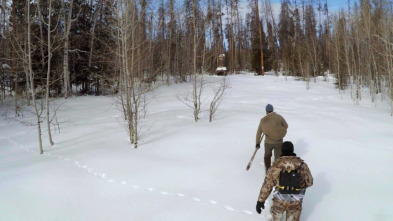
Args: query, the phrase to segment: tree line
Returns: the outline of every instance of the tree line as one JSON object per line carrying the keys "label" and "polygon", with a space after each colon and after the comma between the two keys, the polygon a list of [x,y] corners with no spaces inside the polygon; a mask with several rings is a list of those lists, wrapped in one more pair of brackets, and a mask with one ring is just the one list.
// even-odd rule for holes
{"label": "tree line", "polygon": [[[281,72],[286,76],[295,76],[306,81],[308,85],[319,76],[335,75],[338,90],[349,89],[356,104],[362,99],[363,88],[369,87],[372,101],[380,94],[382,99],[390,99],[393,113],[393,2],[388,0],[361,0],[352,4],[349,0],[346,9],[330,12],[326,0],[282,0],[278,17],[269,0],[196,0],[0,0],[0,99],[2,103],[11,95],[16,117],[23,106],[33,106],[36,112],[38,125],[46,119],[50,136],[50,102],[52,98],[83,94],[119,94],[125,116],[128,121],[131,142],[138,138],[137,123],[143,112],[145,96],[155,81],[159,80],[169,84],[195,80],[197,75],[216,72],[219,54],[224,54],[228,74],[237,74],[243,71],[252,71],[260,75],[267,71]],[[242,13],[244,7],[249,8],[248,13]]]}
{"label": "tree line", "polygon": [[[1,76],[0,87],[3,101],[7,90],[19,96],[29,97],[29,80],[26,73],[28,42],[28,30],[30,30],[32,69],[35,73],[36,87],[45,88],[44,81],[48,81],[51,92],[49,96],[70,96],[71,92],[82,94],[106,94],[111,87],[112,92],[119,91],[120,71],[117,47],[123,47],[118,45],[119,20],[126,19],[133,25],[127,44],[135,44],[135,74],[140,80],[152,82],[160,77],[170,83],[187,81],[193,70],[193,53],[196,53],[197,60],[195,64],[198,73],[214,73],[219,54],[226,53],[226,64],[229,73],[238,73],[242,71],[254,71],[259,74],[273,69],[276,73],[282,71],[289,76],[297,76],[309,81],[314,77],[323,75],[328,71],[337,77],[337,85],[340,90],[354,84],[355,95],[362,86],[368,86],[376,93],[382,92],[384,86],[390,87],[391,45],[392,2],[387,0],[362,0],[352,5],[348,0],[348,9],[329,13],[327,0],[282,0],[279,16],[275,16],[270,0],[249,0],[245,3],[238,0],[131,0],[130,2],[117,0],[0,0],[0,14]],[[242,14],[240,8],[246,6],[251,10],[246,14]],[[119,9],[126,10],[129,18],[125,18],[125,12],[119,13]],[[133,4],[132,8],[124,4]]]}

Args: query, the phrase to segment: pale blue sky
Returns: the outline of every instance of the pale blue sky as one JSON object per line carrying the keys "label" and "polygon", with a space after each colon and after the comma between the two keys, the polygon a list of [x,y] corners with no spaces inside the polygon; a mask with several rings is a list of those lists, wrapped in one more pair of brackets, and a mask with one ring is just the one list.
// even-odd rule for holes
{"label": "pale blue sky", "polygon": [[[329,11],[336,11],[340,9],[345,9],[345,11],[348,7],[348,0],[327,0]],[[281,4],[281,0],[271,0],[271,3],[274,4]],[[354,2],[359,2],[359,0],[350,0],[351,8],[353,7]],[[297,4],[301,4],[302,0],[297,0]],[[316,5],[318,4],[318,0],[314,0],[314,4]],[[321,0],[321,3],[324,4],[325,0]],[[259,0],[260,4],[261,3],[265,0]],[[248,0],[240,0],[245,2]],[[307,3],[310,0],[306,0]],[[293,3],[294,0],[292,0]]]}
{"label": "pale blue sky", "polygon": [[[329,13],[333,13],[339,11],[337,10],[343,9],[347,12],[348,6],[348,0],[329,0],[327,1],[328,5]],[[270,0],[271,2],[272,8],[276,18],[277,20],[281,9],[281,0]],[[251,10],[248,6],[248,4],[249,0],[240,0],[240,10],[242,15],[244,15]],[[353,8],[354,2],[358,2],[361,0],[350,0],[351,9]],[[313,0],[315,7],[317,7],[318,1],[319,0]],[[260,5],[264,2],[266,1],[264,0],[258,0]],[[302,2],[302,0],[297,0],[297,4],[300,5]],[[324,4],[325,0],[321,0],[321,3]],[[306,3],[311,1],[309,0],[304,0],[306,1]],[[295,0],[291,0],[292,3]]]}

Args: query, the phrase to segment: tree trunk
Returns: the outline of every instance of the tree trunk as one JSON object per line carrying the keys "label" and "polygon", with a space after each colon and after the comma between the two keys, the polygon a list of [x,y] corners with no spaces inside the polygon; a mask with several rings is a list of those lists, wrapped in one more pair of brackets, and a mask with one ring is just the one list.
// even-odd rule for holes
{"label": "tree trunk", "polygon": [[[92,61],[94,46],[95,34],[95,30],[97,21],[97,17],[101,8],[102,0],[101,0],[96,4],[98,4],[97,8],[94,12],[92,16],[92,23],[93,23],[92,27],[92,31],[90,40],[89,44],[90,50],[88,64],[89,71],[92,71]],[[94,76],[96,76],[96,94],[99,94],[98,90],[99,84],[98,85],[99,80],[97,76],[96,70],[94,70]]]}
{"label": "tree trunk", "polygon": [[194,112],[194,118],[195,122],[197,122],[199,118],[199,109],[198,100],[197,81],[197,39],[196,20],[196,8],[195,1],[197,0],[194,0],[192,1],[193,5],[193,77],[194,75],[193,84],[193,92]]}
{"label": "tree trunk", "polygon": [[72,94],[71,91],[70,73],[69,68],[69,37],[72,23],[72,19],[73,5],[74,0],[70,0],[69,4],[70,4],[67,18],[65,12],[66,10],[64,5],[64,20],[65,24],[64,43],[63,60],[63,64],[64,90],[64,98],[67,99]]}
{"label": "tree trunk", "polygon": [[27,53],[28,60],[27,65],[28,63],[28,68],[30,80],[30,84],[31,92],[35,114],[37,122],[37,132],[38,130],[37,136],[38,134],[39,148],[40,154],[43,154],[42,139],[41,128],[41,124],[40,113],[38,109],[36,99],[36,95],[34,83],[34,77],[32,65],[32,59],[31,38],[31,31],[30,10],[30,4],[26,4],[28,5],[27,18],[27,29],[28,46],[27,44],[28,50],[28,55]]}
{"label": "tree trunk", "polygon": [[51,40],[51,31],[52,33],[51,27],[52,29],[51,24],[52,0],[49,0],[48,17],[48,32],[47,41],[48,61],[47,71],[46,88],[46,118],[48,134],[49,141],[51,146],[55,145],[52,139],[51,130],[50,122],[51,124],[50,113],[49,101],[50,89],[50,82],[51,62],[52,55]]}
{"label": "tree trunk", "polygon": [[261,60],[261,70],[260,75],[264,76],[264,68],[263,53],[263,49],[262,32],[262,26],[259,14],[258,4],[258,0],[255,0],[255,3],[256,17],[258,23],[259,39],[260,44]]}
{"label": "tree trunk", "polygon": [[242,35],[240,23],[239,14],[238,2],[235,4],[237,5],[236,9],[237,19],[237,25],[238,29],[237,33],[238,37],[238,55],[239,69],[242,70],[243,70],[242,59],[242,39],[241,37]]}

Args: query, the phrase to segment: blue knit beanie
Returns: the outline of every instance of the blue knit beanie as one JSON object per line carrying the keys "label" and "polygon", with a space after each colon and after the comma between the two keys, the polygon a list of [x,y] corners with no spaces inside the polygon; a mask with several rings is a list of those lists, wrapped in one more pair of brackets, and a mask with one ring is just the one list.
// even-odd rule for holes
{"label": "blue knit beanie", "polygon": [[271,104],[267,104],[269,105],[266,105],[266,112],[273,112],[273,106]]}

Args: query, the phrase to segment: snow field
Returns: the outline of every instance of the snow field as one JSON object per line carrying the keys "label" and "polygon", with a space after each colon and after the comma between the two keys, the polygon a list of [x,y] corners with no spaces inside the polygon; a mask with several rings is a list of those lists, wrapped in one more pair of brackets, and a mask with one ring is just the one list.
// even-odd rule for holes
{"label": "snow field", "polygon": [[393,176],[390,172],[393,165],[393,119],[389,115],[389,104],[377,102],[376,106],[368,100],[366,90],[359,106],[354,106],[347,91],[341,96],[331,83],[319,80],[308,91],[304,82],[290,78],[267,76],[238,75],[230,76],[231,88],[213,123],[208,123],[208,112],[203,112],[199,123],[194,123],[192,111],[176,99],[176,94],[190,87],[188,83],[160,87],[157,92],[158,96],[149,107],[148,117],[144,122],[146,134],[138,149],[133,149],[121,124],[122,116],[113,97],[77,97],[70,99],[58,114],[63,122],[60,134],[54,134],[55,146],[50,148],[44,131],[45,155],[39,156],[34,127],[27,127],[11,122],[0,122],[0,212],[0,220],[196,220],[267,220],[269,216],[270,201],[266,203],[266,208],[261,216],[255,213],[255,205],[264,176],[263,155],[262,147],[258,152],[251,169],[247,172],[245,168],[254,150],[256,129],[267,103],[273,104],[276,112],[282,115],[290,125],[285,139],[294,142],[296,153],[308,163],[314,178],[314,186],[307,190],[301,220],[393,220],[393,215],[390,209],[392,192],[390,188]]}

